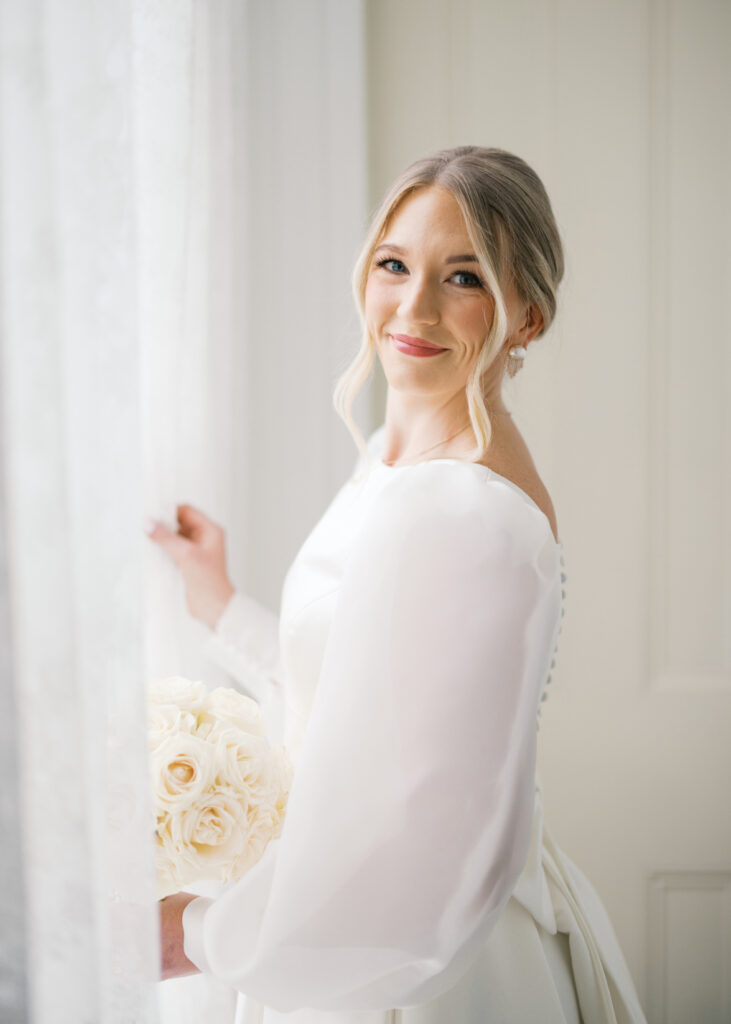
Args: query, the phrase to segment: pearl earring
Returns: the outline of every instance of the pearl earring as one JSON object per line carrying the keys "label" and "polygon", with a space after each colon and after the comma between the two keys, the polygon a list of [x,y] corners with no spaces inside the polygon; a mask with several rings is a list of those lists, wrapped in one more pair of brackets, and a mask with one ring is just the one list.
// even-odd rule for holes
{"label": "pearl earring", "polygon": [[527,351],[526,347],[519,345],[513,345],[508,351],[509,361],[507,367],[508,375],[512,378],[522,366],[523,360]]}

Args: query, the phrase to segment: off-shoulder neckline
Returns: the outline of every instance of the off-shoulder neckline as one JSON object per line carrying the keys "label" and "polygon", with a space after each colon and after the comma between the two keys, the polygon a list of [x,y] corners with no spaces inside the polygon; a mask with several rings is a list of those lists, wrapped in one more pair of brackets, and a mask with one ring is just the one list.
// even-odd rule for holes
{"label": "off-shoulder neckline", "polygon": [[485,471],[490,479],[495,479],[506,484],[518,493],[541,514],[547,524],[551,538],[555,547],[563,552],[563,542],[560,538],[556,541],[550,522],[542,508],[521,488],[510,479],[503,476],[484,464],[464,459],[454,458],[438,458],[427,460],[417,463],[395,466],[385,463],[378,455],[371,460],[375,466],[383,471],[393,472],[411,469],[430,464],[458,464],[475,467]]}

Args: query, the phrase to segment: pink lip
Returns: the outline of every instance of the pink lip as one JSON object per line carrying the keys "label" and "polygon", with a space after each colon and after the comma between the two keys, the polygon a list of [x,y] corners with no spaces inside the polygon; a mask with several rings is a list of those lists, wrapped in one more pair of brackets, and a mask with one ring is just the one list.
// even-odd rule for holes
{"label": "pink lip", "polygon": [[401,351],[409,355],[424,356],[430,356],[446,350],[442,347],[437,346],[423,339],[405,335],[395,334],[391,336],[395,346]]}

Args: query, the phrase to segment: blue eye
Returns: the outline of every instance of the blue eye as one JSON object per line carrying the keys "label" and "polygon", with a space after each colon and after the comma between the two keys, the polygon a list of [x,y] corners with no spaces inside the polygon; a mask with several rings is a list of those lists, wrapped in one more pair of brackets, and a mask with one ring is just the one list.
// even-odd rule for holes
{"label": "blue eye", "polygon": [[453,276],[465,277],[473,279],[465,286],[470,287],[482,287],[482,283],[481,279],[474,274],[470,272],[458,271]]}
{"label": "blue eye", "polygon": [[393,258],[385,258],[379,261],[375,264],[379,267],[382,267],[389,263],[400,263],[402,267],[405,266],[400,260]]}
{"label": "blue eye", "polygon": [[[480,278],[473,273],[465,271],[457,271],[451,277],[461,277],[470,279],[465,283],[458,286],[462,288],[481,288],[485,286]],[[386,257],[376,263],[376,267],[383,267],[387,269],[392,273],[400,274],[401,271],[388,268],[386,264],[398,264],[405,269],[405,264],[399,259],[390,257]]]}

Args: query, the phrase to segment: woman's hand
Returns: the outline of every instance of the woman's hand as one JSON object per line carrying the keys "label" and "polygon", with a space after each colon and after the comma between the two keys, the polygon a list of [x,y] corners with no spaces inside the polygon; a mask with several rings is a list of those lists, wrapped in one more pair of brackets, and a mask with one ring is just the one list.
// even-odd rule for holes
{"label": "woman's hand", "polygon": [[151,519],[145,527],[151,538],[169,553],[179,568],[185,585],[187,606],[190,614],[213,630],[235,590],[229,579],[226,568],[225,535],[223,528],[214,522],[202,512],[190,505],[177,505],[178,533]]}
{"label": "woman's hand", "polygon": [[184,954],[182,915],[185,908],[196,896],[190,893],[181,892],[159,900],[161,955],[161,981],[201,972]]}

